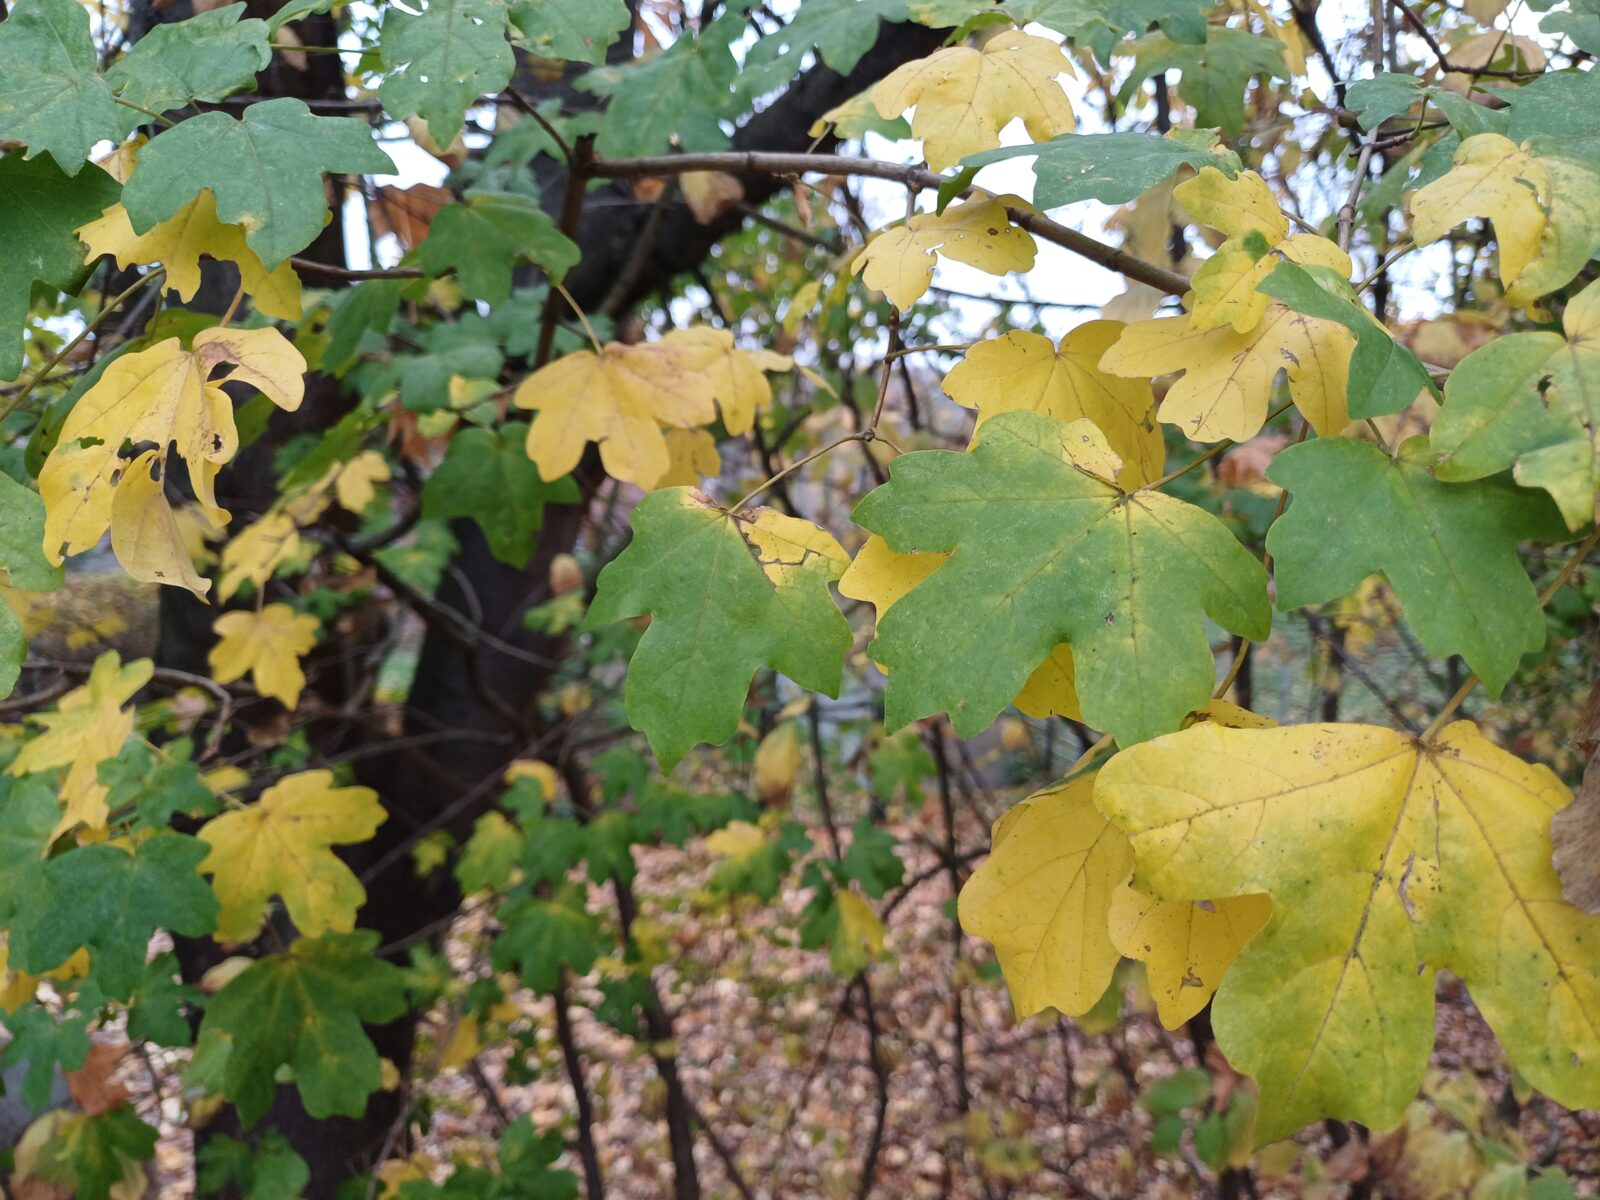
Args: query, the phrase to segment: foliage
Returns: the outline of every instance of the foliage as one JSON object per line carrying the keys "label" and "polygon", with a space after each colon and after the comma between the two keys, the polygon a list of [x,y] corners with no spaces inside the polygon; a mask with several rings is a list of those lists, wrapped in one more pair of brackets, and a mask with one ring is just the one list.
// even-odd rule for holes
{"label": "foliage", "polygon": [[[900,951],[890,918],[916,888],[946,886],[957,1056],[969,992],[1003,977],[1018,1019],[1052,1012],[1090,1033],[1122,1024],[1130,988],[1197,1054],[1138,1093],[1141,1166],[1235,1182],[1328,1122],[1359,1122],[1370,1173],[1449,1154],[1463,1195],[1562,1196],[1567,1177],[1429,1072],[1442,972],[1461,982],[1509,1060],[1507,1096],[1600,1108],[1600,922],[1581,880],[1597,781],[1572,794],[1600,733],[1573,674],[1593,675],[1600,503],[1600,140],[1594,2],[1362,9],[1247,0],[796,0],[783,4],[537,0],[197,7],[12,0],[0,25],[0,688],[0,1006],[23,1105],[42,1110],[63,1076],[75,1109],[40,1114],[14,1154],[17,1181],[135,1200],[159,1137],[124,1094],[86,1099],[96,1051],[117,1030],[179,1073],[200,1190],[250,1196],[569,1197],[601,1187],[578,1008],[632,1044],[659,1080],[677,1196],[698,1196],[697,1127],[742,1195],[751,1192],[678,1070],[685,912],[747,928],[838,980],[881,1094],[856,1185],[818,1183],[817,1194],[872,1191],[890,1114],[879,976]],[[434,1077],[466,1070],[501,1112],[495,1150],[425,1164],[395,1156],[435,1119]],[[1005,1115],[974,1110],[962,1059],[946,1165],[1011,1184],[1045,1168]],[[576,1104],[512,1120],[478,1061],[490,1048],[512,1082],[537,1076],[552,1044]],[[1313,690],[1268,719],[1263,659]],[[699,872],[678,894],[655,894],[664,858]],[[1455,1113],[1465,1142],[1429,1128],[1434,1111]],[[126,591],[72,611],[97,579]],[[986,856],[961,843],[992,817]]]}

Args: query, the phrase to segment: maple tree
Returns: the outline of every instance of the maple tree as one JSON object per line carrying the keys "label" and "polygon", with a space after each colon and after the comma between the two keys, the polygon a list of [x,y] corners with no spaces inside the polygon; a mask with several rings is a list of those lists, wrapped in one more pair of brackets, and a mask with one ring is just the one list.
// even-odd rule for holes
{"label": "maple tree", "polygon": [[[980,1129],[965,1067],[965,1004],[992,952],[1015,1014],[1114,1028],[1131,990],[1194,1044],[1186,1066],[1138,1090],[1146,1191],[1174,1162],[1233,1197],[1287,1153],[1317,1183],[1319,1130],[1382,1172],[1422,1118],[1441,998],[1459,982],[1503,1053],[1508,1097],[1558,1111],[1600,1109],[1600,769],[1582,778],[1600,717],[1574,715],[1594,676],[1600,530],[1600,20],[1592,0],[1436,5],[1180,0],[425,0],[364,5],[268,0],[222,6],[0,1],[0,708],[0,1062],[30,1113],[11,1160],[16,1184],[135,1200],[180,1108],[201,1195],[602,1198],[618,1157],[602,1152],[579,1011],[651,1064],[675,1200],[699,1200],[709,1148],[732,1193],[755,1192],[680,1065],[683,975],[658,916],[677,905],[739,918],[744,901],[785,912],[779,948],[824,963],[865,1032],[877,1103],[845,1188],[864,1200],[882,1181],[892,1068],[875,977],[895,953],[893,910],[930,879],[946,886],[957,1103],[943,1136],[945,1180],[1021,1180],[1037,1151]],[[113,1037],[160,1052],[178,1107],[49,1100]],[[1472,1195],[1573,1196],[1559,1142],[1541,1158],[1474,1129]],[[492,1147],[426,1156],[444,1073],[468,1076],[497,1118]],[[573,1111],[510,1114],[481,1064],[492,1051],[509,1074],[560,1071]],[[641,863],[670,848],[707,867],[686,895],[641,907]],[[132,596],[86,618],[54,609],[103,576]],[[1261,660],[1311,677],[1311,709],[1256,684]],[[1400,696],[1380,640],[1415,663]],[[1000,812],[989,791],[1021,782],[1027,794]]]}

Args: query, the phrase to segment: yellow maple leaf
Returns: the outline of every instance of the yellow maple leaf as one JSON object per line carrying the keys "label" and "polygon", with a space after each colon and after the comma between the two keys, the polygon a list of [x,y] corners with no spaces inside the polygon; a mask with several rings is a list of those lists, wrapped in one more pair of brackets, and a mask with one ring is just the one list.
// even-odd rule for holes
{"label": "yellow maple leaf", "polygon": [[1092,776],[1081,776],[1063,785],[1033,794],[1014,808],[994,837],[993,853],[962,887],[958,909],[963,930],[993,943],[1019,1019],[1051,1007],[1069,1016],[1089,1011],[1104,993],[1121,956],[1108,934],[1107,915],[1112,894],[1127,878],[1134,860],[1126,838],[1094,808]]}
{"label": "yellow maple leaf", "polygon": [[1000,132],[1012,119],[1021,117],[1032,140],[1039,143],[1074,128],[1073,112],[1058,77],[1075,75],[1070,59],[1056,41],[1009,29],[990,38],[981,48],[966,46],[947,47],[919,60],[902,65],[872,88],[870,97],[881,118],[892,119],[915,107],[912,135],[923,140],[924,157],[932,169],[940,172],[969,154],[998,146]]}
{"label": "yellow maple leaf", "polygon": [[1128,326],[1099,364],[1106,372],[1135,378],[1185,372],[1169,389],[1157,413],[1161,421],[1179,426],[1188,437],[1200,442],[1247,441],[1259,431],[1267,415],[1273,382],[1280,369],[1286,373],[1291,398],[1320,436],[1337,435],[1348,423],[1346,392],[1354,336],[1342,325],[1300,314],[1274,301],[1254,328],[1242,335],[1227,325],[1213,329],[1194,329],[1187,315],[1136,322]]}
{"label": "yellow maple leaf", "polygon": [[1161,476],[1164,463],[1164,441],[1154,416],[1154,398],[1148,380],[1114,376],[1099,370],[1099,361],[1126,327],[1119,321],[1095,320],[1074,328],[1056,345],[1043,335],[1019,330],[974,345],[944,379],[944,390],[954,401],[979,410],[974,445],[985,422],[999,413],[1023,409],[1044,413],[1063,421],[1089,419],[1099,428],[1123,464],[1116,481],[1129,492]]}
{"label": "yellow maple leaf", "polygon": [[80,825],[92,832],[105,830],[109,814],[105,801],[110,790],[98,780],[98,764],[116,756],[134,729],[134,713],[124,706],[152,678],[153,664],[145,658],[123,665],[116,651],[109,651],[97,658],[85,683],[62,696],[55,712],[32,715],[29,720],[42,727],[42,732],[27,742],[7,769],[9,774],[22,775],[67,766],[59,797],[64,812],[52,836],[59,836]]}
{"label": "yellow maple leaf", "polygon": [[795,365],[789,356],[764,349],[747,350],[736,347],[731,331],[703,325],[694,325],[668,332],[661,340],[660,345],[688,347],[706,352],[706,361],[701,368],[710,380],[726,431],[731,436],[740,436],[752,428],[757,413],[771,404],[771,387],[765,373],[789,371]]}
{"label": "yellow maple leaf", "polygon": [[687,486],[698,487],[704,479],[717,476],[721,470],[721,460],[715,437],[708,430],[668,428],[663,435],[667,445],[670,465],[665,475],[655,482],[654,487]]}
{"label": "yellow maple leaf", "polygon": [[884,293],[899,309],[909,309],[929,288],[940,255],[996,275],[1032,269],[1037,248],[1030,234],[1012,224],[1006,207],[1027,206],[1017,196],[994,197],[976,194],[940,213],[922,213],[874,235],[850,263],[851,274],[860,275],[867,286]]}
{"label": "yellow maple leaf", "polygon": [[286,604],[274,603],[260,609],[228,612],[218,617],[213,627],[219,639],[208,654],[213,679],[224,685],[251,673],[255,688],[263,695],[275,698],[293,710],[306,681],[298,660],[315,646],[320,623],[316,617],[299,613]]}
{"label": "yellow maple leaf", "polygon": [[796,780],[801,763],[801,752],[795,722],[785,720],[767,733],[758,744],[753,763],[757,791],[763,803],[769,806],[786,802]]}
{"label": "yellow maple leaf", "polygon": [[294,557],[299,552],[300,540],[295,522],[286,512],[270,512],[231,539],[221,551],[222,572],[219,583],[219,600],[226,603],[246,581],[257,588],[262,587],[283,563]]}
{"label": "yellow maple leaf", "polygon": [[[176,337],[115,360],[66,416],[58,442],[40,472],[40,490],[46,506],[44,553],[54,563],[93,547],[119,518],[116,496],[130,466],[121,449],[130,442],[137,452],[153,451],[147,470],[155,473],[169,443],[176,443],[203,514],[215,529],[229,518],[214,498],[214,478],[239,448],[232,401],[220,385],[229,381],[249,383],[286,411],[298,408],[303,395],[304,358],[275,328],[249,330],[216,328],[200,331],[187,351]],[[122,544],[140,546],[142,557],[120,562],[132,577],[151,582],[181,583],[203,594],[173,523],[158,537],[142,536]],[[154,521],[149,506],[169,507],[151,478],[143,488],[138,506],[122,505],[121,520]]]}
{"label": "yellow maple leaf", "polygon": [[1600,975],[1592,947],[1600,943],[1600,920],[1565,903],[1551,859],[1550,817],[1571,802],[1571,793],[1548,769],[1523,762],[1486,741],[1469,722],[1456,722],[1428,739],[1359,723],[1242,730],[1203,725],[1122,751],[1099,772],[1095,801],[1129,836],[1136,857],[1135,886],[1167,902],[1262,893],[1272,897],[1273,915],[1229,969],[1212,1010],[1217,1039],[1230,1061],[1260,1084],[1258,1138],[1267,1142],[1323,1117],[1357,1120],[1379,1129],[1395,1125],[1418,1090],[1435,1036],[1435,969],[1447,968],[1465,983],[1477,1007],[1527,1082],[1570,1108],[1600,1105]]}
{"label": "yellow maple leaf", "polygon": [[[209,591],[210,581],[200,575],[194,564],[194,539],[165,495],[166,456],[163,450],[148,450],[127,465],[113,492],[110,520],[114,555],[132,577],[185,587],[200,596]],[[209,527],[210,523],[195,505],[185,505],[192,528],[195,517]]]}
{"label": "yellow maple leaf", "polygon": [[175,215],[141,235],[136,233],[121,202],[106,209],[101,217],[75,231],[88,249],[86,263],[108,254],[124,269],[137,264],[163,263],[167,270],[166,285],[186,301],[193,299],[201,283],[200,260],[203,255],[237,264],[244,290],[253,299],[255,308],[266,316],[297,322],[302,314],[300,281],[288,260],[268,272],[255,252],[246,244],[244,227],[220,222],[210,189],[204,189]]}
{"label": "yellow maple leaf", "polygon": [[1456,151],[1450,171],[1416,192],[1410,203],[1413,239],[1419,247],[1436,241],[1463,221],[1473,217],[1490,219],[1494,225],[1500,279],[1510,288],[1538,255],[1546,224],[1546,210],[1542,200],[1549,195],[1551,180],[1544,164],[1501,133],[1482,133],[1464,139]]}
{"label": "yellow maple leaf", "polygon": [[334,489],[340,506],[350,513],[360,514],[371,504],[376,495],[376,484],[391,479],[391,468],[382,454],[375,450],[365,450],[335,469]]}
{"label": "yellow maple leaf", "polygon": [[1258,932],[1271,916],[1271,901],[1264,895],[1230,897],[1214,901],[1159,901],[1126,884],[1113,893],[1107,915],[1109,936],[1121,955],[1144,962],[1147,979],[1162,1025],[1169,1029],[1179,1028],[1207,1004],[1245,944]]}
{"label": "yellow maple leaf", "polygon": [[198,835],[211,849],[198,870],[213,876],[213,886],[221,904],[216,937],[221,941],[246,941],[261,928],[271,896],[280,896],[298,932],[312,938],[328,931],[350,932],[366,892],[355,874],[332,852],[331,847],[367,841],[386,818],[373,790],[363,787],[335,787],[332,771],[316,770],[291,775],[265,791],[255,804],[217,816],[201,828]]}
{"label": "yellow maple leaf", "polygon": [[660,426],[687,428],[709,424],[716,419],[717,384],[707,369],[722,352],[715,346],[685,342],[630,345],[610,342],[599,351],[582,350],[566,355],[528,376],[517,388],[512,401],[519,407],[537,412],[527,434],[527,453],[545,480],[561,478],[576,467],[588,442],[597,443],[605,470],[611,477],[649,489],[671,468],[671,457]]}

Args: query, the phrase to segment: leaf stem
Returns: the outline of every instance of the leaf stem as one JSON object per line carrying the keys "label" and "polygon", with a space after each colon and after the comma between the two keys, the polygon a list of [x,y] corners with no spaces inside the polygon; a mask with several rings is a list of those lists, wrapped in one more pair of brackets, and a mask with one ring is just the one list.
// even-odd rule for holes
{"label": "leaf stem", "polygon": [[[1571,578],[1600,540],[1600,524],[1597,524],[1569,558],[1555,578],[1539,595],[1540,608],[1544,608]],[[1481,681],[1475,672],[1465,680],[1419,737],[1419,741],[1429,742],[1449,718],[1454,715],[1468,696]]]}
{"label": "leaf stem", "polygon": [[561,283],[552,281],[552,286],[566,301],[569,306],[579,319],[597,354],[603,354],[603,347],[588,319],[586,314],[565,286]]}
{"label": "leaf stem", "polygon": [[770,477],[742,497],[734,504],[728,507],[726,511],[731,515],[739,513],[755,498],[794,472],[840,447],[857,441],[868,442],[874,439],[865,432],[844,436],[797,460]]}
{"label": "leaf stem", "polygon": [[242,279],[228,307],[221,317],[217,328],[225,329],[229,326],[236,315],[245,295],[245,285]]}
{"label": "leaf stem", "polygon": [[118,104],[142,114],[170,128],[174,127],[176,123],[161,114],[118,96],[114,95],[113,100]]}
{"label": "leaf stem", "polygon": [[[1239,444],[1230,439],[1223,439],[1186,464],[1169,472],[1156,480],[1141,486],[1137,491],[1157,490],[1227,450]],[[1269,413],[1266,420],[1274,419],[1292,407],[1293,401],[1288,401]]]}
{"label": "leaf stem", "polygon": [[85,340],[117,309],[146,284],[163,279],[166,274],[166,267],[161,267],[141,277],[106,303],[75,337],[54,354],[0,410],[0,422],[4,421],[24,403],[35,388],[60,365],[63,360]]}

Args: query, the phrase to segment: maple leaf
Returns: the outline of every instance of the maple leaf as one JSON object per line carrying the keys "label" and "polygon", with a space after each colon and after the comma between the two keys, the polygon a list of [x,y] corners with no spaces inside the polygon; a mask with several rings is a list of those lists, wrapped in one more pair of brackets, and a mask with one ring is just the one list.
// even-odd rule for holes
{"label": "maple leaf", "polygon": [[599,955],[603,934],[598,920],[585,910],[581,895],[563,887],[551,900],[520,896],[503,905],[497,915],[504,928],[491,945],[491,961],[498,970],[519,966],[521,979],[536,992],[546,995],[558,986],[564,969],[579,975],[587,973]]}
{"label": "maple leaf", "polygon": [[1198,128],[1217,128],[1230,137],[1238,134],[1244,125],[1244,103],[1251,77],[1289,78],[1283,42],[1238,29],[1214,25],[1205,29],[1204,37],[1185,42],[1163,31],[1142,36],[1125,50],[1136,62],[1117,94],[1119,103],[1125,103],[1151,78],[1172,70],[1181,73],[1177,88],[1179,96],[1195,109],[1194,125]]}
{"label": "maple leaf", "polygon": [[[254,385],[276,405],[292,412],[303,398],[305,360],[275,328],[253,330],[210,328],[195,335],[192,350],[184,350],[177,337],[115,359],[72,409],[39,476],[46,508],[45,553],[52,563],[94,547],[110,526],[120,561],[132,577],[151,582],[178,582],[202,595],[209,585],[196,576],[173,525],[165,537],[130,539],[118,546],[116,525],[134,528],[150,520],[172,522],[157,475],[169,443],[176,443],[203,513],[215,529],[229,516],[216,504],[214,478],[239,447],[232,402],[220,384],[231,381]],[[131,464],[121,450],[130,442],[140,456]]]}
{"label": "maple leaf", "polygon": [[1445,458],[1436,466],[1436,477],[1450,482],[1475,480],[1512,467],[1518,483],[1547,490],[1560,508],[1570,528],[1576,529],[1596,518],[1600,484],[1600,454],[1595,445],[1600,422],[1600,285],[1592,284],[1569,302],[1563,315],[1564,335],[1545,331],[1515,333],[1497,339],[1467,355],[1451,373],[1445,388],[1445,403],[1430,432],[1431,447]]}
{"label": "maple leaf", "polygon": [[200,257],[204,256],[232,262],[239,268],[241,284],[258,311],[267,316],[298,322],[302,312],[300,282],[292,266],[285,261],[269,273],[246,241],[244,228],[219,222],[210,190],[204,190],[174,216],[137,235],[121,203],[107,207],[101,217],[77,228],[77,235],[89,250],[85,261],[92,263],[102,256],[111,256],[124,269],[140,264],[163,263],[167,269],[165,285],[186,301],[192,300],[201,285]]}
{"label": "maple leaf", "polygon": [[944,379],[944,392],[960,404],[979,409],[973,441],[977,441],[985,423],[999,413],[1018,410],[1036,411],[1064,422],[1084,418],[1093,421],[1123,464],[1116,481],[1130,491],[1161,477],[1166,449],[1154,415],[1154,397],[1148,381],[1115,377],[1099,370],[1099,361],[1126,327],[1119,321],[1090,321],[1071,330],[1057,345],[1041,334],[1018,330],[972,346]]}
{"label": "maple leaf", "polygon": [[94,979],[109,997],[127,1000],[141,978],[151,936],[159,928],[195,938],[209,934],[215,926],[218,902],[196,870],[206,851],[192,836],[162,832],[131,848],[105,843],[77,847],[49,860],[37,874],[34,890],[11,926],[10,944],[19,966],[36,974],[61,966],[80,948],[87,948]]}
{"label": "maple leaf", "polygon": [[517,388],[512,401],[519,407],[537,412],[527,433],[527,452],[547,482],[569,474],[577,466],[586,443],[598,443],[605,471],[614,478],[649,488],[670,468],[670,455],[660,428],[663,424],[685,429],[716,420],[717,385],[706,370],[720,351],[706,344],[681,342],[632,345],[611,342],[597,352],[581,349],[554,361],[527,377]]}
{"label": "maple leaf", "polygon": [[[1294,501],[1268,532],[1267,548],[1274,558],[1278,607],[1287,610],[1335,599],[1354,590],[1368,575],[1381,571],[1389,581],[1421,643],[1439,658],[1459,653],[1497,696],[1523,655],[1545,644],[1545,622],[1535,590],[1516,554],[1518,544],[1526,539],[1560,540],[1566,535],[1548,500],[1497,480],[1455,485],[1439,482],[1429,470],[1434,457],[1424,436],[1408,440],[1393,458],[1371,443],[1349,439],[1322,439],[1281,450],[1268,469],[1267,478],[1290,492]],[[1373,539],[1360,531],[1382,529],[1385,536]]]}
{"label": "maple leaf", "polygon": [[511,20],[520,35],[519,43],[538,56],[599,66],[604,63],[606,50],[631,23],[631,15],[625,0],[517,0],[511,11]]}
{"label": "maple leaf", "polygon": [[8,215],[0,227],[0,378],[10,379],[22,372],[24,341],[35,279],[62,290],[75,290],[85,277],[83,248],[73,230],[116,200],[116,182],[100,168],[91,166],[70,178],[48,155],[26,160],[19,150],[0,157],[0,210]]}
{"label": "maple leaf", "polygon": [[996,822],[991,855],[963,886],[958,907],[963,930],[994,944],[1019,1019],[1052,1007],[1071,1017],[1087,1012],[1102,996],[1121,957],[1106,929],[1111,895],[1128,878],[1133,858],[1125,837],[1093,808],[1093,776],[1081,776],[1066,784],[1037,792],[1017,804]]}
{"label": "maple leaf", "polygon": [[300,540],[294,518],[281,511],[268,514],[228,541],[221,554],[221,575],[218,586],[218,601],[227,602],[246,581],[259,589],[269,580],[283,563],[292,559],[299,552]]}
{"label": "maple leaf", "polygon": [[272,56],[268,22],[257,18],[241,19],[247,6],[237,3],[202,11],[180,21],[159,23],[142,33],[106,72],[105,79],[124,104],[118,107],[123,133],[130,133],[149,120],[147,112],[162,113],[191,105],[193,101],[217,102],[240,90],[254,89],[257,73],[268,68]]}
{"label": "maple leaf", "polygon": [[952,556],[881,619],[872,655],[887,666],[886,722],[892,727],[944,710],[961,736],[972,736],[986,727],[1060,642],[1071,645],[1084,721],[1128,744],[1170,730],[1209,696],[1215,674],[1203,617],[1254,640],[1271,629],[1265,572],[1215,517],[1159,492],[1126,493],[1076,460],[1100,469],[1116,460],[1091,422],[1062,423],[1039,414],[1021,411],[1001,414],[985,424],[982,442],[967,454],[933,450],[902,455],[891,465],[891,480],[858,504],[854,519],[898,552],[947,552]]}
{"label": "maple leaf", "polygon": [[[896,601],[935,571],[949,556],[937,553],[896,553],[881,536],[870,535],[839,580],[839,592],[846,597],[872,603],[879,621]],[[1035,669],[1012,703],[1028,716],[1041,718],[1058,715],[1081,721],[1081,713],[1075,690],[1075,673],[1070,648],[1061,644]]]}
{"label": "maple leaf", "polygon": [[1287,375],[1290,397],[1315,430],[1323,436],[1334,436],[1348,424],[1346,393],[1350,359],[1355,345],[1353,335],[1339,324],[1301,314],[1282,304],[1272,303],[1252,330],[1242,335],[1230,327],[1195,329],[1187,315],[1131,323],[1100,362],[1102,371],[1137,378],[1183,371],[1183,376],[1169,388],[1158,410],[1159,420],[1179,426],[1188,437],[1198,441],[1247,441],[1259,431],[1267,415],[1273,382],[1281,369]]}
{"label": "maple leaf", "polygon": [[1133,842],[1136,887],[1169,902],[1267,892],[1273,915],[1229,969],[1213,1004],[1217,1041],[1232,1063],[1261,1086],[1256,1141],[1267,1143],[1322,1117],[1357,1120],[1378,1130],[1395,1125],[1417,1092],[1434,1038],[1434,971],[1446,967],[1461,979],[1523,1078],[1564,1105],[1584,1108],[1600,1102],[1600,983],[1589,948],[1600,936],[1600,921],[1565,904],[1550,858],[1549,822],[1572,795],[1548,769],[1520,761],[1484,740],[1470,724],[1457,721],[1426,742],[1389,729],[1353,724],[1234,730],[1205,724],[1117,754],[1099,773],[1095,801]]}
{"label": "maple leaf", "polygon": [[698,487],[706,479],[715,477],[720,474],[722,463],[715,436],[706,429],[667,429],[664,433],[669,455],[670,469],[654,484],[656,488],[679,486]]}
{"label": "maple leaf", "polygon": [[1508,301],[1520,307],[1568,283],[1600,249],[1600,166],[1570,139],[1543,135],[1518,143],[1498,132],[1481,132],[1465,138],[1457,148],[1451,169],[1416,192],[1411,199],[1413,237],[1418,245],[1430,244],[1470,217],[1493,220],[1500,280],[1506,285]]}
{"label": "maple leaf", "polygon": [[380,63],[385,74],[378,93],[387,110],[396,117],[422,115],[435,142],[447,147],[461,130],[466,110],[482,96],[500,92],[510,79],[516,61],[507,38],[508,10],[502,0],[427,0],[416,5],[417,13],[394,4],[385,8],[379,44]]}
{"label": "maple leaf", "polygon": [[881,117],[896,118],[913,106],[912,135],[923,140],[924,156],[932,170],[941,171],[967,155],[998,146],[1000,132],[1013,118],[1021,118],[1032,140],[1039,142],[1071,130],[1075,118],[1058,76],[1075,74],[1070,60],[1056,41],[1011,29],[988,39],[981,48],[966,46],[946,47],[923,59],[904,64],[874,86],[869,96]]}
{"label": "maple leaf", "polygon": [[809,523],[766,509],[731,515],[689,487],[650,492],[633,511],[633,542],[598,576],[596,597],[585,622],[587,627],[648,614],[653,618],[630,662],[625,694],[630,724],[646,734],[659,760],[667,770],[698,742],[723,743],[736,732],[752,675],[763,665],[782,672],[805,689],[836,695],[851,631],[827,589],[849,562],[833,537]]}
{"label": "maple leaf", "polygon": [[153,663],[142,658],[123,666],[116,651],[109,651],[95,660],[87,682],[63,695],[54,713],[34,714],[29,718],[43,730],[23,746],[6,771],[13,776],[69,767],[60,791],[61,813],[52,838],[83,824],[93,830],[105,829],[108,815],[105,799],[109,790],[98,781],[97,765],[116,756],[134,729],[134,712],[122,707],[151,679]]}
{"label": "maple leaf", "polygon": [[670,331],[661,339],[661,345],[690,348],[705,360],[700,369],[710,381],[728,436],[742,436],[753,428],[756,414],[771,405],[771,385],[766,377],[766,373],[790,371],[795,365],[790,356],[763,349],[745,350],[735,346],[732,331],[704,325],[694,325]]}
{"label": "maple leaf", "polygon": [[997,275],[1012,271],[1029,271],[1033,266],[1036,248],[1031,235],[1012,224],[1006,206],[1027,206],[1013,195],[999,198],[976,194],[940,213],[922,213],[874,235],[850,264],[852,274],[860,275],[868,286],[887,295],[899,309],[909,309],[930,287],[938,257],[948,258]]}
{"label": "maple leaf", "polygon": [[371,505],[377,495],[376,485],[391,479],[391,469],[388,462],[379,451],[367,450],[358,454],[347,462],[335,467],[333,487],[340,507],[353,514],[360,515]]}
{"label": "maple leaf", "polygon": [[366,931],[295,940],[287,951],[255,960],[209,1000],[197,1043],[221,1037],[229,1043],[222,1071],[222,1093],[237,1105],[242,1122],[248,1127],[266,1113],[276,1092],[278,1068],[288,1066],[307,1112],[318,1119],[334,1115],[360,1116],[368,1096],[383,1084],[382,1063],[362,1024],[378,1025],[396,1018],[405,1010],[404,979],[398,967],[374,956],[379,940],[377,933]]}
{"label": "maple leaf", "polygon": [[392,173],[395,165],[374,142],[371,127],[357,119],[314,116],[302,100],[284,97],[248,105],[241,120],[220,112],[203,112],[152,138],[139,157],[122,196],[135,233],[142,233],[178,214],[202,189],[211,189],[220,221],[243,226],[247,242],[269,270],[311,243],[329,218],[323,172]]}
{"label": "maple leaf", "polygon": [[214,876],[213,886],[222,904],[216,935],[221,941],[245,941],[255,934],[266,917],[269,897],[279,895],[298,931],[312,938],[329,931],[349,933],[366,892],[353,872],[331,851],[330,847],[367,841],[386,818],[373,790],[362,787],[335,787],[332,771],[314,770],[291,775],[266,790],[256,803],[211,819],[198,833],[211,849],[199,869]]}
{"label": "maple leaf", "polygon": [[1107,204],[1127,204],[1173,175],[1182,166],[1215,168],[1232,175],[1240,170],[1239,156],[1217,142],[1214,130],[1174,130],[1165,135],[1138,133],[1063,134],[1048,141],[1000,147],[963,158],[963,172],[976,171],[984,166],[1022,156],[1035,157],[1033,204],[1042,211],[1093,198]]}
{"label": "maple leaf", "polygon": [[0,26],[0,139],[26,143],[30,157],[47,152],[64,173],[77,176],[98,141],[120,141],[121,123],[110,87],[98,72],[99,58],[91,33],[89,12],[74,0],[18,0]]}
{"label": "maple leaf", "polygon": [[[1232,897],[1211,903],[1157,901],[1128,886],[1133,857],[1126,835],[1094,808],[1094,776],[1085,774],[1028,796],[994,822],[990,856],[961,889],[959,911],[963,930],[993,943],[1019,1019],[1051,1007],[1069,1016],[1083,1015],[1101,1000],[1123,955],[1145,961],[1163,1025],[1175,1029],[1206,1004],[1241,948],[1270,915],[1270,902],[1263,896]],[[1199,717],[1233,726],[1270,727],[1274,722],[1214,700]]]}
{"label": "maple leaf", "polygon": [[273,603],[257,611],[231,611],[218,617],[213,627],[219,639],[207,658],[215,681],[225,685],[249,673],[259,693],[277,699],[288,709],[294,709],[306,681],[298,660],[315,646],[321,623],[315,616],[298,613],[287,604]]}
{"label": "maple leaf", "polygon": [[434,275],[453,268],[465,295],[494,304],[502,304],[510,297],[514,264],[519,257],[540,266],[551,279],[560,280],[581,256],[577,245],[560,232],[553,218],[531,196],[476,190],[457,203],[448,204],[438,211],[417,251],[425,269]]}
{"label": "maple leaf", "polygon": [[521,426],[513,423],[496,431],[474,428],[463,428],[452,437],[445,457],[426,482],[422,492],[423,515],[430,518],[471,517],[482,529],[494,558],[515,566],[524,565],[533,553],[535,535],[542,526],[546,503],[573,503],[579,500],[577,485],[566,475],[547,484],[523,448]]}

